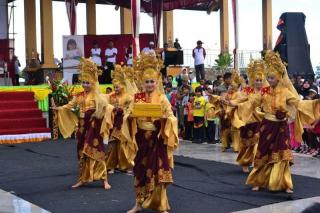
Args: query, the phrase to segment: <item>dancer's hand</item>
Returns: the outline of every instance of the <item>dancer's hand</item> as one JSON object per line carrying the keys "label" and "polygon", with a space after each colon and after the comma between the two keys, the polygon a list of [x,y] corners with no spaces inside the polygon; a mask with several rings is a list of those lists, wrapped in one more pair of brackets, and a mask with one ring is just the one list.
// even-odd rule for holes
{"label": "dancer's hand", "polygon": [[57,111],[59,108],[55,106],[51,106],[53,107],[50,107],[50,109]]}
{"label": "dancer's hand", "polygon": [[50,102],[51,100],[51,105],[53,105],[49,108],[53,110],[58,110],[58,108],[55,103],[53,97],[51,97]]}

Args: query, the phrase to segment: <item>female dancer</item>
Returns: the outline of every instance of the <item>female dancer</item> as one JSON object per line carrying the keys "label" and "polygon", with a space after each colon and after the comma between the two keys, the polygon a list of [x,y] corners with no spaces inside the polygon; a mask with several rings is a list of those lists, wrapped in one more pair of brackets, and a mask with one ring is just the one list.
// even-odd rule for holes
{"label": "female dancer", "polygon": [[162,66],[162,62],[152,55],[148,54],[142,54],[138,60],[134,62],[135,70],[140,71],[140,78],[144,88],[144,92],[136,93],[134,97],[134,104],[139,103],[160,105],[163,116],[162,118],[138,117],[132,119],[132,133],[138,145],[138,151],[135,160],[134,173],[135,181],[134,183],[136,195],[136,205],[127,213],[135,213],[145,208],[164,213],[168,212],[170,209],[166,190],[167,186],[173,182],[172,172],[173,166],[173,150],[178,146],[177,120],[173,114],[170,103],[163,93],[162,80],[160,70]]}
{"label": "female dancer", "polygon": [[124,171],[130,171],[133,167],[133,162],[135,155],[137,151],[137,147],[136,143],[132,139],[130,133],[127,127],[126,122],[128,122],[128,117],[131,111],[129,109],[130,105],[133,100],[133,96],[129,94],[135,91],[130,87],[128,87],[130,83],[126,80],[128,78],[126,74],[130,72],[132,68],[126,67],[122,67],[118,64],[115,68],[113,75],[113,80],[114,92],[108,95],[107,96],[107,102],[114,106],[113,113],[114,111],[114,118],[113,127],[111,133],[107,150],[106,166],[109,173],[113,173],[114,169],[118,169]]}
{"label": "female dancer", "polygon": [[293,157],[290,146],[290,138],[287,120],[289,116],[294,117],[297,125],[296,133],[301,135],[303,124],[314,120],[319,117],[319,113],[315,113],[315,108],[318,102],[312,102],[304,103],[300,101],[287,75],[285,65],[281,62],[280,55],[268,50],[265,56],[265,61],[267,65],[266,70],[266,74],[267,80],[270,86],[262,88],[261,93],[253,98],[248,100],[251,106],[249,109],[246,103],[240,104],[229,102],[233,106],[238,106],[239,114],[249,115],[257,107],[261,107],[261,111],[265,114],[261,122],[259,131],[260,135],[257,151],[254,162],[254,168],[249,175],[246,184],[253,186],[252,190],[257,191],[262,187],[268,188],[271,191],[279,191],[284,190],[288,193],[292,193],[293,185],[291,177],[290,167],[293,163]]}
{"label": "female dancer", "polygon": [[[100,93],[98,78],[98,70],[96,64],[90,60],[82,58],[80,64],[80,75],[84,91],[78,94],[66,105],[59,107],[51,107],[58,112],[58,124],[61,134],[66,138],[71,136],[77,125],[77,131],[76,135],[77,141],[77,149],[79,164],[79,173],[78,182],[71,188],[76,188],[90,182],[97,180],[102,180],[104,183],[104,187],[106,190],[111,188],[108,182],[106,174],[105,156],[105,152],[103,140],[106,138],[109,130],[106,120],[108,115],[112,114],[106,110],[110,109],[107,104],[107,103]],[[79,108],[80,112],[79,118],[75,113],[71,112],[76,108]]]}
{"label": "female dancer", "polygon": [[241,80],[239,73],[235,69],[232,73],[231,82],[226,94],[222,95],[220,99],[222,102],[221,120],[221,134],[222,152],[224,152],[228,147],[228,143],[229,137],[231,138],[233,151],[236,152],[240,151],[239,150],[240,142],[240,131],[239,129],[243,124],[234,113],[235,112],[234,108],[229,106],[228,104],[224,104],[224,102],[228,103],[233,100],[237,102],[242,100],[243,98],[241,93],[239,89],[242,83],[242,78]]}
{"label": "female dancer", "polygon": [[[255,108],[253,112],[250,116],[238,113],[241,120],[245,121],[246,125],[240,128],[240,150],[237,158],[237,162],[241,165],[244,173],[249,173],[249,166],[251,166],[253,162],[255,155],[259,139],[259,125],[262,119],[261,112],[260,114]],[[258,95],[260,95],[260,91],[262,87],[265,82],[265,64],[263,60],[252,60],[248,66],[247,71],[249,78],[249,86],[242,89],[242,91],[248,99],[253,98]]]}

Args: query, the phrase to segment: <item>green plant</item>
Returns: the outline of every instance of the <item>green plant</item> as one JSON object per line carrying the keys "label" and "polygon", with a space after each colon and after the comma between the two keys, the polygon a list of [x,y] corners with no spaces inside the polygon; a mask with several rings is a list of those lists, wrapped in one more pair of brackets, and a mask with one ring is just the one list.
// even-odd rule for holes
{"label": "green plant", "polygon": [[219,71],[226,71],[227,68],[233,63],[233,59],[231,54],[227,53],[221,53],[217,56],[219,57],[215,60],[216,64],[215,65]]}

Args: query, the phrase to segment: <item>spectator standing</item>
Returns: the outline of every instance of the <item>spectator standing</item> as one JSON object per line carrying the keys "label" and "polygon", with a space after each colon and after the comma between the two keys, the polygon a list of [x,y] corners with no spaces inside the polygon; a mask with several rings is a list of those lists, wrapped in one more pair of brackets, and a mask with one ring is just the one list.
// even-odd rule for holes
{"label": "spectator standing", "polygon": [[172,75],[168,75],[166,79],[166,83],[171,83],[169,84],[173,85],[173,76]]}
{"label": "spectator standing", "polygon": [[169,65],[166,60],[166,53],[168,50],[168,43],[164,43],[163,50],[161,53],[161,57],[164,62],[164,66],[161,70],[162,78],[165,79],[167,75],[167,68]]}
{"label": "spectator standing", "polygon": [[232,73],[228,72],[226,72],[223,77],[223,83],[219,86],[217,87],[215,92],[219,95],[221,95],[223,93],[227,92],[228,89],[231,84],[232,77]]}
{"label": "spectator standing", "polygon": [[182,48],[179,42],[178,38],[176,38],[174,44],[174,49],[175,47],[178,51],[182,49]]}
{"label": "spectator standing", "polygon": [[20,61],[19,61],[17,56],[13,56],[13,61],[15,74],[14,85],[16,86],[20,86],[19,79],[20,76],[19,76],[21,64],[20,65]]}
{"label": "spectator standing", "polygon": [[316,90],[317,92],[317,88],[312,84],[312,81],[308,80],[304,80],[304,81],[301,88],[300,93],[302,95],[305,100],[306,98],[309,94],[310,89]]}
{"label": "spectator standing", "polygon": [[212,102],[212,96],[209,96],[209,102],[206,103],[206,107],[205,110],[206,110],[205,114],[206,126],[206,131],[209,145],[210,144],[215,144],[216,142],[215,135],[216,137],[216,120],[218,117],[219,110],[214,103],[213,105]]}
{"label": "spectator standing", "polygon": [[156,55],[155,48],[154,50],[155,46],[155,45],[153,41],[150,41],[148,46],[144,48],[143,48],[142,52],[146,54],[151,54]]}
{"label": "spectator standing", "polygon": [[206,101],[204,97],[202,95],[202,91],[201,87],[197,87],[195,90],[196,97],[195,98],[193,105],[194,126],[193,137],[193,142],[196,143],[202,143],[204,139],[205,133],[204,125],[205,109]]}
{"label": "spectator standing", "polygon": [[171,103],[171,99],[173,91],[172,93],[172,84],[171,83],[167,83],[165,86],[165,93],[167,98],[170,103]]}
{"label": "spectator standing", "polygon": [[111,73],[114,69],[114,64],[116,63],[116,59],[118,52],[117,48],[114,47],[114,44],[111,40],[110,42],[109,40],[107,49],[105,50],[106,64],[106,70],[103,72],[101,82],[99,83],[104,84],[111,84],[112,79],[111,78]]}
{"label": "spectator standing", "polygon": [[102,67],[101,54],[101,49],[100,49],[98,44],[97,41],[94,41],[93,44],[93,48],[91,50],[91,57],[93,62],[95,62],[98,67]]}
{"label": "spectator standing", "polygon": [[193,49],[193,51],[192,55],[194,59],[194,62],[196,74],[196,79],[198,83],[200,80],[201,79],[205,79],[205,75],[204,62],[206,56],[206,52],[204,48],[202,46],[203,42],[199,40],[198,42],[197,40],[197,44],[196,48]]}
{"label": "spectator standing", "polygon": [[127,65],[128,66],[132,67],[133,57],[133,53],[132,44],[129,44],[128,49],[127,47],[125,57]]}
{"label": "spectator standing", "polygon": [[193,124],[194,120],[193,113],[193,105],[195,97],[195,95],[196,94],[192,93],[190,95],[189,93],[189,98],[187,103],[184,109],[184,113],[185,117],[184,116],[185,131],[184,140],[192,140],[193,136]]}
{"label": "spectator standing", "polygon": [[188,72],[187,68],[182,68],[182,70],[180,74],[176,76],[177,85],[179,88],[182,84],[182,79],[188,79],[188,83],[191,84],[191,78]]}

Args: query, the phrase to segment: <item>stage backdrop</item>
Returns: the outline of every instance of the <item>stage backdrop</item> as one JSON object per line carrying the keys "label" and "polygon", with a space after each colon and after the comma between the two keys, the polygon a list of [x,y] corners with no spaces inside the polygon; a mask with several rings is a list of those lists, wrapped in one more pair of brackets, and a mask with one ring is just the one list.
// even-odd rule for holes
{"label": "stage backdrop", "polygon": [[[73,73],[74,74],[78,73],[78,68],[80,57],[87,57],[87,58],[91,56],[91,48],[93,47],[93,43],[97,42],[101,52],[102,63],[105,64],[105,52],[107,45],[109,41],[114,41],[114,47],[118,48],[117,63],[125,62],[125,52],[129,45],[132,44],[132,34],[124,34],[120,35],[87,35],[67,36],[63,36],[63,55],[64,79],[68,81],[71,85]],[[154,34],[140,34],[140,45],[141,49],[147,46],[150,41],[153,41],[154,37]]]}

